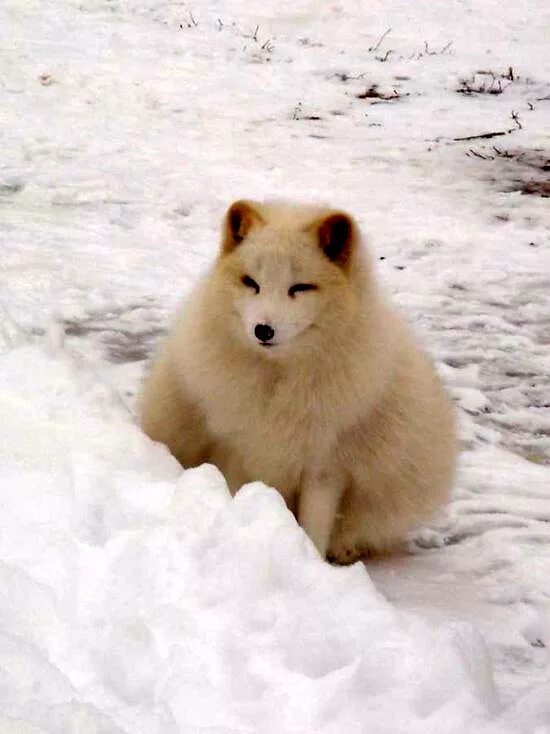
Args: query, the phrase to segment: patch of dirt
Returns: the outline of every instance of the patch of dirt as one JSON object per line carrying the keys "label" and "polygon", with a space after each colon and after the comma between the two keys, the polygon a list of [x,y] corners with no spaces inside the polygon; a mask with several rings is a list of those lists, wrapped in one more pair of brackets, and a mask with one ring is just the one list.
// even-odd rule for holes
{"label": "patch of dirt", "polygon": [[165,331],[163,325],[164,317],[156,312],[149,304],[132,304],[124,307],[119,307],[103,312],[93,312],[81,319],[65,319],[62,323],[66,337],[72,337],[89,340],[97,344],[109,362],[117,364],[135,362],[145,360],[152,354]]}
{"label": "patch of dirt", "polygon": [[526,195],[538,196],[544,198],[550,198],[550,152],[541,148],[531,149],[525,149],[514,147],[504,149],[496,146],[490,148],[476,149],[470,149],[467,154],[487,162],[490,169],[488,180],[504,193],[519,192]]}
{"label": "patch of dirt", "polygon": [[387,102],[397,100],[410,95],[406,93],[402,93],[395,89],[395,88],[390,91],[380,91],[378,84],[373,84],[362,92],[354,96],[358,99],[367,99],[374,100],[373,104],[381,102]]}
{"label": "patch of dirt", "polygon": [[545,198],[550,197],[550,152],[542,149],[524,150],[515,148],[504,151],[496,150],[498,158],[503,159],[507,162],[506,170],[510,177],[501,190],[505,192],[519,191],[523,194],[539,196]]}
{"label": "patch of dirt", "polygon": [[24,183],[18,180],[0,182],[0,196],[10,196],[21,192],[24,187]]}

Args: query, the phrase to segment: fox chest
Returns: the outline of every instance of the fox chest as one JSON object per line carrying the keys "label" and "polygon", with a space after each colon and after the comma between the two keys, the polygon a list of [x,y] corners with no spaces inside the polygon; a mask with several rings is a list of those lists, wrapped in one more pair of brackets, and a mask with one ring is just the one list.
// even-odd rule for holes
{"label": "fox chest", "polygon": [[201,396],[207,427],[215,445],[223,446],[230,454],[231,463],[237,460],[248,480],[261,480],[282,490],[296,486],[304,469],[311,463],[317,463],[317,456],[326,442],[329,431],[321,429],[322,423],[313,399],[298,390],[295,386],[282,384],[265,387],[252,384],[229,382],[211,388]]}
{"label": "fox chest", "polygon": [[288,448],[290,443],[304,449],[311,440],[315,432],[316,421],[311,411],[304,410],[291,395],[256,393],[238,390],[234,391],[227,389],[216,398],[212,395],[203,400],[208,428],[213,435],[227,441],[236,440],[241,444],[252,446],[273,446]]}

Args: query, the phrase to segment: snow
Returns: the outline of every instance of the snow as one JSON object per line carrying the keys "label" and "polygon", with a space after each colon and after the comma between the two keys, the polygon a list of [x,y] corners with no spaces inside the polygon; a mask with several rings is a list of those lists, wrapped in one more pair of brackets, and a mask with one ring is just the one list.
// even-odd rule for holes
{"label": "snow", "polygon": [[[550,69],[546,32],[550,18],[546,3],[449,2],[340,0],[333,3],[207,0],[194,6],[157,0],[4,1],[0,8],[0,120],[0,732],[12,734],[243,734],[305,734],[451,732],[546,734],[550,733],[550,498],[549,483],[550,269],[548,199],[528,191],[547,182]],[[204,271],[216,251],[220,216],[235,197],[276,195],[328,201],[355,213],[378,260],[379,274],[431,351],[459,407],[463,452],[453,503],[437,522],[419,532],[405,556],[338,569],[322,562],[274,490],[251,484],[231,500],[220,472],[209,465],[184,472],[163,447],[149,442],[134,424],[133,403],[140,377],[181,297]],[[502,85],[501,94],[458,93],[464,83]],[[509,130],[497,138],[462,141],[455,138]],[[373,86],[388,99],[358,98]]]}

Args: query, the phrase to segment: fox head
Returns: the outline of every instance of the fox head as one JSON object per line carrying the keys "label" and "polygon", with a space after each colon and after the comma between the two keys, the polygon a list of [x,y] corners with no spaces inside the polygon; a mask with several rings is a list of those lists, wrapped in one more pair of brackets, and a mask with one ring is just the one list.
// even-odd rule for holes
{"label": "fox head", "polygon": [[284,204],[263,204],[242,200],[234,203],[227,212],[223,225],[221,249],[214,273],[219,300],[224,308],[218,311],[218,318],[228,322],[224,325],[248,346],[273,358],[314,345],[330,346],[326,338],[338,339],[338,330],[348,329],[360,305],[361,295],[356,275],[361,266],[359,235],[357,227],[350,215],[340,211]]}

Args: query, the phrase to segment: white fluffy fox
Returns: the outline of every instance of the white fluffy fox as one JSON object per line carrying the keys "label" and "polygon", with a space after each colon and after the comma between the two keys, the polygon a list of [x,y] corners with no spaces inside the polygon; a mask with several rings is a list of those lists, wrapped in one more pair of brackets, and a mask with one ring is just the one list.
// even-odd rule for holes
{"label": "white fluffy fox", "polygon": [[185,468],[209,461],[221,469],[233,494],[245,483],[258,479],[278,490],[322,556],[346,564],[364,555],[390,551],[448,498],[454,474],[456,445],[453,409],[431,364],[405,323],[380,292],[357,227],[350,216],[340,211],[289,204],[239,201],[231,206],[225,218],[220,254],[213,267],[187,301],[144,384],[140,407],[142,428],[152,439],[164,442]]}

